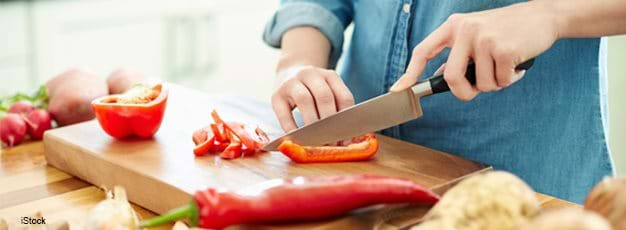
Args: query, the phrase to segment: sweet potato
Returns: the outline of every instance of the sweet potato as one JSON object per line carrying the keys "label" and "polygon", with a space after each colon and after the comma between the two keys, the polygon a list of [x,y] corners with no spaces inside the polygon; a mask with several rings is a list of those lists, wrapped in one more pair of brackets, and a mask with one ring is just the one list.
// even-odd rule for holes
{"label": "sweet potato", "polygon": [[47,88],[50,100],[48,107],[48,111],[50,112],[57,124],[63,126],[93,119],[95,116],[91,108],[91,101],[97,98],[108,94],[108,88],[104,79],[96,74],[75,68],[64,72],[56,76],[45,84]]}
{"label": "sweet potato", "polygon": [[107,81],[108,88],[110,94],[121,94],[132,88],[132,86],[138,83],[144,83],[145,79],[144,75],[136,71],[121,68],[114,71],[108,76]]}

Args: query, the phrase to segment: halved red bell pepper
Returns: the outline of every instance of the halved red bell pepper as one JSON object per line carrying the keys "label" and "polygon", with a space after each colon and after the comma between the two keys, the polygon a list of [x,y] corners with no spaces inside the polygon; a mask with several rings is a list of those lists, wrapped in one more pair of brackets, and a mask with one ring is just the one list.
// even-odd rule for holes
{"label": "halved red bell pepper", "polygon": [[144,138],[152,137],[159,129],[163,120],[168,94],[167,88],[162,84],[158,84],[151,88],[143,86],[135,86],[140,88],[133,88],[126,93],[107,96],[96,99],[91,102],[92,107],[101,126],[104,131],[111,136],[117,138],[123,138],[131,136],[136,136]]}
{"label": "halved red bell pepper", "polygon": [[369,159],[376,154],[379,146],[377,138],[372,132],[363,136],[353,138],[351,143],[346,146],[301,146],[289,140],[284,141],[278,146],[278,150],[294,161],[300,163],[310,163],[333,162],[358,161]]}

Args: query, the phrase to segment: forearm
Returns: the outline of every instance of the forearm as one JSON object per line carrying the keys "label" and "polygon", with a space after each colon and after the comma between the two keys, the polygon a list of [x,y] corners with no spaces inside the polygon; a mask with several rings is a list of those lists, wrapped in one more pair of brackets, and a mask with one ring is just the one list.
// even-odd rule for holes
{"label": "forearm", "polygon": [[299,27],[288,30],[282,37],[281,44],[281,55],[277,67],[277,74],[288,68],[299,65],[309,65],[324,68],[328,68],[329,64],[329,59],[331,48],[331,44],[324,34],[312,27]]}
{"label": "forearm", "polygon": [[626,33],[626,0],[538,0],[529,3],[536,4],[549,10],[555,18],[556,28],[558,28],[558,38],[565,38],[597,37],[620,34]]}

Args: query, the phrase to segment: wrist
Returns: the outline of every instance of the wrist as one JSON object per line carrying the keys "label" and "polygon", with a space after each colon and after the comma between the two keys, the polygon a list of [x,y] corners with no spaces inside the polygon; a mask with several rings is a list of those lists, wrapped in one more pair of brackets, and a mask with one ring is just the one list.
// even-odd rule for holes
{"label": "wrist", "polygon": [[553,28],[555,39],[558,39],[571,37],[571,16],[568,10],[567,11],[567,6],[569,1],[553,0],[537,0],[527,3],[532,5],[537,11],[542,13],[545,17],[547,26],[551,26]]}

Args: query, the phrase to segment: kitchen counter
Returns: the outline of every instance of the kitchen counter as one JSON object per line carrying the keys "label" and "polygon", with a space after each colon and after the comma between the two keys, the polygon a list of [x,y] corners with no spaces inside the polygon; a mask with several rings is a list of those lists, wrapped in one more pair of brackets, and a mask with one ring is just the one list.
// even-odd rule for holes
{"label": "kitchen counter", "polygon": [[[23,143],[11,149],[3,149],[0,153],[0,218],[4,217],[9,224],[19,223],[19,217],[26,215],[34,216],[39,211],[43,212],[43,217],[56,220],[63,219],[74,229],[80,229],[89,210],[106,196],[104,192],[99,188],[75,177],[46,164],[42,141]],[[547,195],[537,194],[544,208],[554,208],[579,205],[558,199]],[[136,205],[132,206],[142,218],[150,218],[156,214]],[[332,222],[325,225],[329,228],[351,226],[359,226],[359,223]],[[398,227],[388,223],[384,228],[394,229]],[[306,228],[316,223],[296,226]],[[291,228],[283,225],[275,228]],[[47,223],[51,224],[64,224],[62,223]],[[337,223],[336,227],[331,223]]]}

